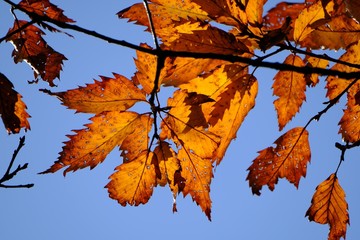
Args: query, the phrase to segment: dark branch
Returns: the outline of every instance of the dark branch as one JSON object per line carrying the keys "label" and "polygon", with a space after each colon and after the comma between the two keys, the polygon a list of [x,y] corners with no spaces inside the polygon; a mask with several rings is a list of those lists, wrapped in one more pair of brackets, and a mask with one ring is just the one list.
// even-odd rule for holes
{"label": "dark branch", "polygon": [[28,163],[26,163],[23,165],[18,165],[18,166],[15,170],[11,171],[12,167],[17,156],[22,147],[25,145],[25,136],[21,137],[20,136],[18,147],[15,149],[7,169],[5,173],[1,179],[0,180],[0,187],[7,188],[30,188],[34,186],[34,184],[16,185],[8,185],[2,183],[9,181],[10,180],[19,172],[26,169],[28,165]]}

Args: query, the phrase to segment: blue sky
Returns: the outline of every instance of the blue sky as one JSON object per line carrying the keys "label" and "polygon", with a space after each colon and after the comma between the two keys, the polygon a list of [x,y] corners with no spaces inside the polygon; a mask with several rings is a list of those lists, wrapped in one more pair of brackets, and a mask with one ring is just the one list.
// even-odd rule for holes
{"label": "blue sky", "polygon": [[[257,70],[255,75],[259,81],[259,91],[255,107],[250,113],[237,134],[237,138],[231,145],[222,163],[216,169],[211,187],[212,206],[212,222],[209,222],[198,206],[188,197],[179,196],[177,201],[178,213],[172,214],[172,196],[168,188],[156,188],[148,204],[137,207],[123,207],[109,197],[105,186],[114,168],[122,162],[119,151],[112,152],[102,164],[92,170],[86,169],[63,176],[61,172],[41,176],[36,173],[46,170],[57,158],[67,134],[71,134],[71,129],[80,129],[92,115],[74,114],[74,110],[68,110],[55,98],[39,92],[38,88],[49,88],[46,83],[28,85],[27,80],[32,80],[32,70],[24,63],[15,65],[11,58],[12,44],[3,42],[0,46],[0,71],[14,83],[16,90],[22,94],[31,116],[30,122],[32,130],[26,133],[26,144],[20,153],[15,164],[29,163],[29,168],[18,175],[9,184],[35,183],[33,189],[0,189],[0,239],[54,239],[166,239],[275,239],[280,240],[327,239],[328,226],[309,222],[304,216],[317,185],[328,177],[336,168],[341,154],[333,145],[341,141],[337,124],[341,117],[344,101],[339,103],[317,122],[313,122],[309,127],[312,156],[306,179],[302,178],[298,191],[285,180],[280,180],[273,193],[264,187],[261,196],[253,196],[246,180],[247,170],[258,151],[269,146],[285,131],[297,126],[304,126],[308,120],[325,106],[321,103],[326,101],[323,81],[314,89],[307,89],[307,100],[298,116],[279,134],[276,117],[272,103],[274,99],[271,89],[272,81],[275,71],[267,70]],[[52,47],[67,57],[58,87],[52,91],[63,91],[90,83],[100,75],[109,76],[114,72],[131,77],[135,70],[133,59],[134,51],[69,31],[75,38],[62,34],[49,33],[44,37]],[[52,1],[62,8],[67,16],[76,20],[79,25],[113,37],[135,43],[145,42],[152,44],[151,36],[141,28],[116,17],[116,12],[131,5],[133,1],[90,1],[83,5],[75,1]],[[360,149],[351,149],[347,154],[339,172],[339,181],[346,193],[351,224],[347,232],[347,239],[358,239],[360,235],[360,193],[357,185]],[[4,172],[19,139],[24,133],[8,136],[4,128],[0,133],[0,176]],[[4,36],[13,23],[12,16],[6,3],[0,1],[0,37]],[[282,55],[272,59],[281,62],[287,55]],[[269,1],[267,7],[275,6],[275,1]]]}

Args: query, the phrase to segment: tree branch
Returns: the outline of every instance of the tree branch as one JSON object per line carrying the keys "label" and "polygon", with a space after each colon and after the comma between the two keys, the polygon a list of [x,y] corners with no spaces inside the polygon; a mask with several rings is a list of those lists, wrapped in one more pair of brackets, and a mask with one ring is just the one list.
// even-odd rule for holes
{"label": "tree branch", "polygon": [[[14,8],[23,12],[36,22],[47,22],[64,29],[68,29],[94,37],[105,41],[109,43],[118,45],[153,55],[158,56],[162,54],[163,58],[170,57],[179,57],[201,59],[206,59],[204,58],[213,59],[224,60],[232,63],[237,62],[247,64],[256,67],[262,67],[276,70],[291,71],[307,74],[314,73],[325,76],[337,76],[341,78],[348,79],[356,78],[360,75],[360,71],[348,73],[336,70],[305,66],[306,67],[301,67],[275,62],[268,62],[262,61],[261,57],[253,59],[246,57],[213,53],[192,52],[165,50],[160,51],[157,49],[150,49],[133,44],[123,40],[119,40],[76,25],[63,22],[52,19],[47,16],[40,16],[34,13],[26,11],[26,10],[9,0],[2,0],[9,4]],[[312,57],[324,58],[324,55],[311,54]],[[3,37],[7,39],[7,36]],[[343,64],[347,63],[341,62]],[[352,66],[355,67],[360,67],[356,66]]]}
{"label": "tree branch", "polygon": [[28,163],[26,163],[23,165],[18,165],[18,166],[15,170],[11,171],[11,169],[18,154],[21,149],[25,144],[25,136],[21,137],[20,137],[18,146],[14,151],[12,158],[5,173],[1,179],[0,180],[0,187],[5,188],[30,188],[34,186],[34,184],[16,185],[8,185],[2,183],[9,181],[10,180],[19,172],[26,169],[28,165]]}

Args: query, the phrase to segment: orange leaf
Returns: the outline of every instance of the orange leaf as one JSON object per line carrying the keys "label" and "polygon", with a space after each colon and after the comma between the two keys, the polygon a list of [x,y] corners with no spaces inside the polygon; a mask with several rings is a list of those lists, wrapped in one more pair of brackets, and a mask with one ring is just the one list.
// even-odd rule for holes
{"label": "orange leaf", "polygon": [[210,18],[220,23],[237,27],[241,25],[247,25],[247,17],[245,11],[245,7],[242,1],[217,0],[193,0],[196,4],[200,5],[202,10],[206,12]]}
{"label": "orange leaf", "polygon": [[255,26],[261,26],[262,22],[263,10],[264,4],[268,1],[266,0],[260,0],[256,1],[248,1],[246,7],[245,11],[247,15],[248,21],[251,24]]}
{"label": "orange leaf", "polygon": [[184,179],[184,183],[185,185],[183,191],[182,191],[185,197],[189,193],[192,197],[192,198],[201,208],[210,221],[211,219],[211,209],[210,188],[211,178],[213,177],[211,160],[207,159],[204,159],[191,152],[191,150],[185,148],[181,148],[178,153],[178,159],[180,160],[181,170],[182,168],[181,175]]}
{"label": "orange leaf", "polygon": [[64,22],[73,22],[75,21],[67,17],[63,14],[63,10],[59,8],[55,5],[49,2],[49,0],[23,0],[17,5],[24,9],[28,12],[34,13],[39,16],[48,16],[48,17],[57,21]]}
{"label": "orange leaf", "polygon": [[[171,0],[173,1],[155,0],[148,4],[152,17],[154,27],[158,33],[158,31],[168,27],[173,27],[188,21],[189,18],[197,20],[208,20],[207,14],[199,8],[199,6],[189,0]],[[146,11],[142,3],[138,3],[131,6],[131,7],[124,9],[116,14],[121,18],[127,18],[131,21],[135,21],[135,23],[140,25],[147,26],[149,31],[149,23]]]}
{"label": "orange leaf", "polygon": [[210,124],[209,131],[221,137],[220,144],[215,153],[215,158],[218,164],[220,163],[230,143],[236,136],[237,132],[248,113],[254,107],[258,89],[257,79],[251,75],[247,74],[247,69],[239,65],[233,64],[225,67],[223,71],[220,69],[216,71],[217,77],[222,79],[219,83],[226,81],[225,83],[219,86],[210,95],[216,102],[204,105],[204,111]]}
{"label": "orange leaf", "polygon": [[[166,138],[172,138],[175,143],[179,146],[185,147],[197,155],[202,158],[212,158],[220,140],[218,136],[206,130],[208,124],[202,112],[200,104],[212,100],[205,96],[202,96],[195,93],[189,93],[179,90],[174,93],[174,97],[168,99],[168,106],[170,110],[162,125],[162,129],[164,133],[162,132],[160,137],[163,139]],[[203,100],[199,102],[199,97],[203,99]]]}
{"label": "orange leaf", "polygon": [[[17,33],[10,36],[7,40],[11,42],[14,46],[14,50],[12,54],[14,58],[15,63],[25,61],[32,67],[34,71],[34,75],[36,79],[39,75],[43,80],[48,82],[50,86],[55,86],[53,80],[60,77],[60,72],[62,69],[62,64],[64,60],[67,60],[65,56],[57,52],[50,47],[42,37],[45,34],[40,29],[33,25],[31,25]],[[23,26],[29,22],[19,20],[14,22],[13,28],[9,30],[8,34],[12,32],[16,31]]]}
{"label": "orange leaf", "polygon": [[20,129],[23,128],[26,130],[30,129],[30,125],[27,119],[31,116],[26,112],[27,108],[25,104],[22,100],[22,96],[13,89],[13,85],[11,82],[4,74],[0,73],[0,115],[8,133],[19,133]]}
{"label": "orange leaf", "polygon": [[62,101],[64,105],[72,109],[76,109],[77,112],[92,113],[98,114],[104,111],[123,111],[128,109],[133,106],[137,102],[146,100],[145,92],[140,89],[124,76],[118,74],[114,74],[114,78],[110,78],[101,76],[102,81],[96,81],[92,84],[87,84],[86,87],[82,87],[64,92],[54,93],[47,91],[50,95],[55,95]]}
{"label": "orange leaf", "polygon": [[269,147],[259,152],[259,156],[254,160],[252,164],[248,169],[249,173],[246,179],[249,181],[249,185],[252,189],[253,194],[261,195],[260,191],[264,185],[268,185],[269,189],[272,191],[277,183],[279,178],[286,178],[291,183],[298,187],[301,176],[305,177],[306,175],[307,163],[310,162],[311,154],[308,139],[308,133],[305,129],[298,127],[290,130],[275,141],[276,147]]}
{"label": "orange leaf", "polygon": [[314,29],[316,24],[319,20],[325,19],[325,11],[322,4],[322,1],[318,1],[308,7],[305,8],[299,15],[294,24],[294,41],[298,43],[299,43],[305,39]]}
{"label": "orange leaf", "polygon": [[326,24],[321,25],[314,29],[302,43],[301,41],[301,46],[313,49],[333,49],[337,50],[341,48],[345,48],[351,44],[358,41],[360,37],[360,25],[353,19],[348,16],[345,12],[344,14],[337,16],[337,15],[326,21]]}
{"label": "orange leaf", "polygon": [[[328,60],[320,59],[321,58],[310,57],[306,56],[307,66],[312,67],[316,67],[324,69],[328,66],[329,62]],[[314,74],[310,74],[306,75],[306,81],[308,86],[312,86],[312,87],[316,86],[319,81],[319,77],[318,79],[319,74],[312,73]]]}
{"label": "orange leaf", "polygon": [[[154,87],[154,82],[156,73],[157,63],[157,56],[153,55],[139,51],[136,51],[137,59],[134,60],[136,65],[137,71],[132,79],[133,82],[142,86],[144,91],[148,94],[150,94]],[[171,63],[171,59],[167,58],[164,64],[165,66],[163,67],[159,78],[158,85],[159,87],[162,83],[162,79],[169,74],[168,72],[172,67]],[[141,44],[142,47],[151,48],[145,44]]]}
{"label": "orange leaf", "polygon": [[174,51],[188,51],[196,53],[213,53],[226,54],[239,55],[250,52],[247,46],[242,42],[236,39],[234,35],[217,28],[209,25],[205,25],[203,30],[195,30],[190,33],[179,33],[179,38],[168,43],[166,43],[167,49]]}
{"label": "orange leaf", "polygon": [[153,189],[156,185],[156,180],[155,165],[152,163],[153,153],[145,151],[135,159],[130,162],[122,164],[116,168],[116,172],[110,176],[110,182],[106,186],[108,190],[110,198],[117,200],[123,207],[128,204],[138,206],[139,204],[143,204],[147,203],[153,193]]}
{"label": "orange leaf", "polygon": [[75,171],[87,167],[93,168],[104,160],[107,155],[113,150],[116,145],[121,146],[124,140],[135,131],[139,133],[131,139],[135,143],[138,141],[147,141],[148,132],[152,121],[149,116],[139,114],[132,112],[124,112],[112,111],[110,112],[104,112],[97,115],[91,119],[92,123],[86,125],[86,128],[81,130],[76,130],[76,135],[69,136],[70,140],[65,144],[58,160],[47,170],[43,173],[55,172],[64,167],[68,167],[64,170],[64,174],[70,171]]}
{"label": "orange leaf", "polygon": [[310,208],[307,210],[306,214],[310,221],[314,221],[321,224],[326,224],[326,223],[330,225],[329,240],[339,240],[341,237],[346,238],[346,230],[349,223],[348,205],[345,199],[345,193],[338,181],[336,174],[331,174],[327,179],[317,186],[316,191],[312,199]]}
{"label": "orange leaf", "polygon": [[[279,71],[274,78],[274,82],[272,88],[274,89],[273,94],[280,97],[274,101],[275,108],[277,112],[279,125],[279,129],[282,130],[285,125],[291,120],[300,109],[303,102],[306,98],[305,94],[306,86],[306,82],[304,74],[290,71]],[[295,66],[301,67],[305,66],[303,60],[298,56],[291,54],[285,59],[284,64],[287,64]]]}
{"label": "orange leaf", "polygon": [[[347,87],[351,82],[353,80],[339,78],[335,76],[329,76],[326,78],[327,84],[327,96],[330,100],[335,98],[336,97],[347,88]],[[345,53],[339,58],[339,60],[350,63],[355,64],[360,64],[360,41],[357,41],[356,43],[347,48]],[[345,72],[356,72],[359,70],[358,69],[351,67],[338,63],[337,63],[330,69]]]}
{"label": "orange leaf", "polygon": [[339,131],[342,135],[343,140],[346,142],[351,142],[353,143],[359,140],[360,140],[360,106],[357,102],[357,95],[360,89],[360,83],[358,82],[352,86],[348,92],[347,97],[347,108],[346,108],[342,117],[339,123],[340,127]]}

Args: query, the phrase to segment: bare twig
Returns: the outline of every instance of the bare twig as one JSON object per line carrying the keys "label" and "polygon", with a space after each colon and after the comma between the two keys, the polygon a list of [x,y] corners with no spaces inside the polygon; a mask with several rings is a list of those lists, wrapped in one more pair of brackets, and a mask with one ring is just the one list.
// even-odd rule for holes
{"label": "bare twig", "polygon": [[2,184],[7,181],[8,181],[14,177],[17,173],[27,168],[28,164],[28,163],[23,164],[25,165],[18,165],[18,166],[15,170],[11,171],[11,169],[18,154],[21,149],[25,144],[25,136],[21,137],[20,137],[18,146],[14,151],[12,158],[5,173],[1,179],[0,180],[0,187],[5,188],[30,188],[34,186],[34,184],[30,184],[12,185]]}

